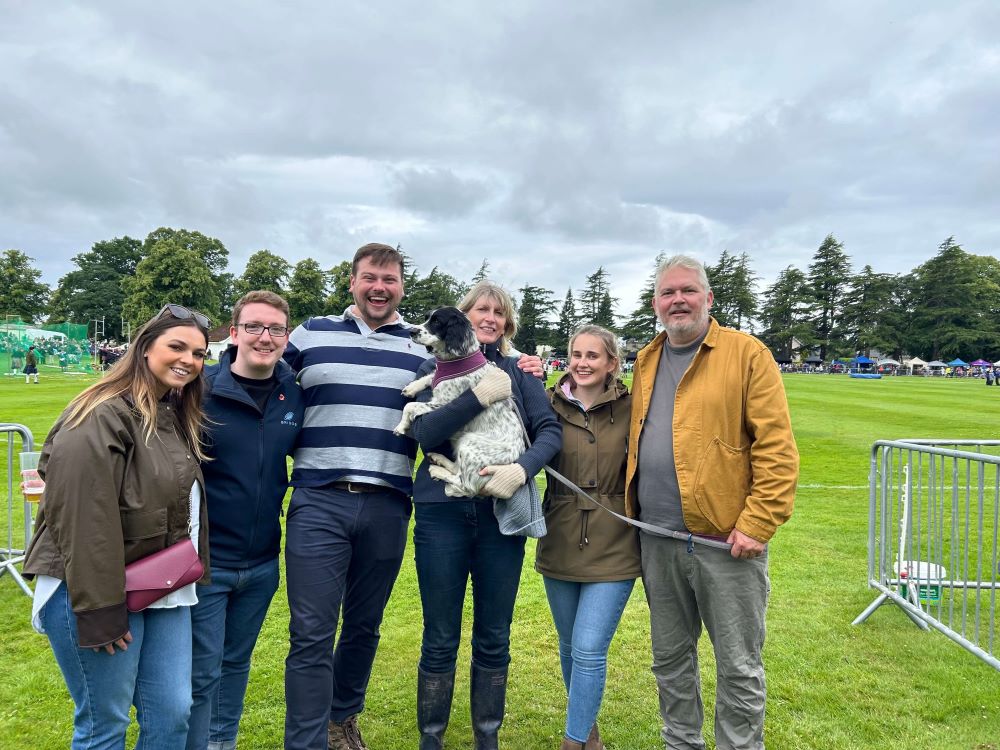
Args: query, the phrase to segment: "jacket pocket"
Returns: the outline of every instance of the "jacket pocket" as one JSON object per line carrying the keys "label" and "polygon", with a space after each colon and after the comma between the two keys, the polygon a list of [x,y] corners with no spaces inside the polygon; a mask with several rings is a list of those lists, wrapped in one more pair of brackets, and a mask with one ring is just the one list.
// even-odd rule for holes
{"label": "jacket pocket", "polygon": [[136,541],[166,535],[167,531],[167,508],[160,508],[153,510],[125,510],[121,513],[123,537],[126,541]]}
{"label": "jacket pocket", "polygon": [[[694,499],[700,513],[718,532],[727,533],[734,528],[737,520],[744,507],[751,480],[751,471],[749,463],[749,447],[736,448],[715,437],[704,452],[695,479]],[[704,533],[711,530],[691,528],[697,533]]]}

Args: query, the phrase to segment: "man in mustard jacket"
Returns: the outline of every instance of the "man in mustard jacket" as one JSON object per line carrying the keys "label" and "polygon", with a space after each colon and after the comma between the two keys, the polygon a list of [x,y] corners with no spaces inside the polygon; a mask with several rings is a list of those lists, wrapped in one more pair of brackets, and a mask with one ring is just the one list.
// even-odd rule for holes
{"label": "man in mustard jacket", "polygon": [[665,330],[640,352],[635,365],[626,485],[626,513],[656,526],[730,544],[731,550],[641,532],[643,580],[650,609],[654,673],[658,686],[665,744],[668,749],[703,749],[703,713],[696,645],[704,622],[713,643],[717,664],[715,736],[718,750],[762,749],[765,702],[765,675],[761,657],[768,592],[767,545],[776,530],[791,514],[798,473],[798,457],[780,372],[769,350],[754,336],[721,326],[707,313],[714,299],[702,263],[678,254],[658,266],[653,308]]}

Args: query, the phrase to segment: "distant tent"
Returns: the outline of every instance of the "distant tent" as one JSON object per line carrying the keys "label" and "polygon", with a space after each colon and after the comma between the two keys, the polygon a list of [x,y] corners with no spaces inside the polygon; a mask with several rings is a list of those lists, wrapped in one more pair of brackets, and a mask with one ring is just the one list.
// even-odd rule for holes
{"label": "distant tent", "polygon": [[823,363],[820,357],[814,355],[809,357],[804,360],[805,364],[816,365]]}
{"label": "distant tent", "polygon": [[970,363],[971,366],[980,367],[987,367],[991,366],[991,363],[985,360],[980,358]]}
{"label": "distant tent", "polygon": [[957,358],[947,363],[947,366],[952,367],[967,367],[969,364],[959,358]]}
{"label": "distant tent", "polygon": [[879,360],[878,363],[879,366],[888,366],[895,367],[900,365],[900,363],[893,359],[889,358],[887,359]]}
{"label": "distant tent", "polygon": [[871,364],[875,364],[874,360],[871,359],[866,356],[862,355],[854,358],[851,361],[852,364],[863,365]]}

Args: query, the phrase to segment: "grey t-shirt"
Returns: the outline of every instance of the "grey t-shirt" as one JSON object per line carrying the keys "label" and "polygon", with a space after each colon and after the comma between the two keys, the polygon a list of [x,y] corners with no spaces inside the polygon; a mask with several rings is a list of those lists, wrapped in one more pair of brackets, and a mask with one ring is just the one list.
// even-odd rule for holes
{"label": "grey t-shirt", "polygon": [[672,424],[677,387],[704,339],[704,335],[693,343],[682,347],[674,347],[665,342],[662,351],[652,392],[649,410],[644,420],[638,448],[638,501],[640,508],[639,517],[641,521],[677,531],[688,531],[684,522],[674,459]]}

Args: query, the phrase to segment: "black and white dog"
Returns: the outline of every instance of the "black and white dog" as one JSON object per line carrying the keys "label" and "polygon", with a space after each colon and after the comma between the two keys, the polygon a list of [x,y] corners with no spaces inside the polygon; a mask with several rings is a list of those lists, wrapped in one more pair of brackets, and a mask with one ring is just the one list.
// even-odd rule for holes
{"label": "black and white dog", "polygon": [[[442,307],[433,311],[425,323],[410,330],[410,336],[416,342],[424,345],[436,358],[436,371],[411,383],[401,392],[411,399],[428,387],[434,388],[431,401],[407,403],[403,410],[403,418],[393,431],[398,435],[404,435],[415,418],[453,400],[480,381],[494,365],[487,360],[481,351],[473,327],[464,313],[453,307]],[[478,497],[491,477],[478,475],[483,466],[513,463],[524,451],[526,447],[521,420],[509,403],[498,402],[491,404],[451,437],[454,461],[434,452],[425,456],[433,463],[429,468],[430,477],[446,482],[445,493],[451,497]]]}

